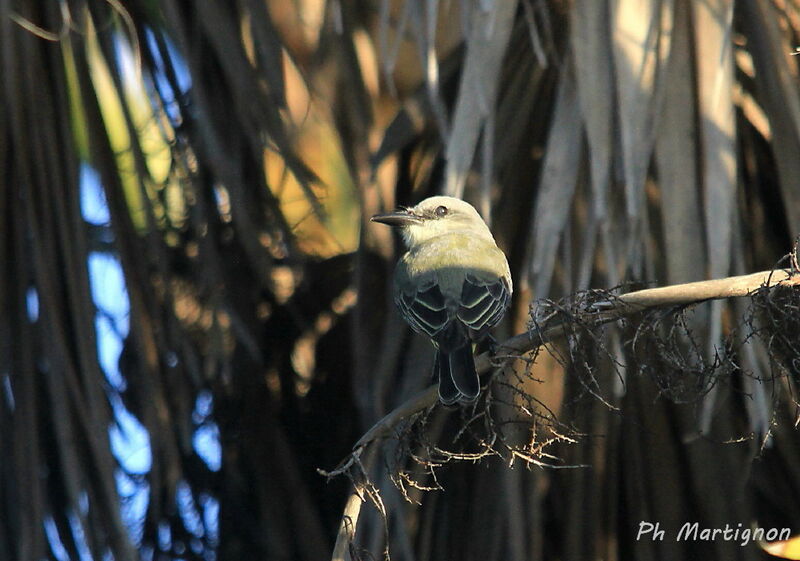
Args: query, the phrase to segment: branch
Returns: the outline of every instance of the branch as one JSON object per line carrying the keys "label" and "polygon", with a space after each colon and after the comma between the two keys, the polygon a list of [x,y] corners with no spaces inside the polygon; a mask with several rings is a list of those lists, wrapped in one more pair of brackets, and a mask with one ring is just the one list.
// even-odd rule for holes
{"label": "branch", "polygon": [[336,541],[332,557],[332,561],[345,561],[349,558],[348,551],[348,545],[354,540],[355,534],[355,528],[364,499],[356,492],[352,492],[346,503]]}
{"label": "branch", "polygon": [[[747,296],[763,287],[771,287],[781,284],[785,286],[800,286],[800,274],[783,270],[771,270],[740,276],[675,285],[631,292],[609,300],[591,303],[584,309],[575,314],[570,321],[580,321],[591,327],[615,321],[649,309],[664,307],[695,304],[703,301]],[[437,404],[438,388],[433,385],[414,396],[386,415],[365,433],[354,446],[353,451],[339,467],[330,472],[318,470],[320,474],[330,478],[346,473],[356,464],[363,470],[368,469],[369,461],[361,461],[362,454],[367,447],[391,434],[400,422]],[[567,326],[562,322],[542,330],[534,330],[514,336],[499,345],[499,349],[513,353],[525,353],[564,336]],[[334,550],[333,561],[344,561],[348,545],[353,540],[363,497],[356,488],[348,499]],[[496,366],[488,352],[476,357],[476,368],[479,374],[485,374]]]}

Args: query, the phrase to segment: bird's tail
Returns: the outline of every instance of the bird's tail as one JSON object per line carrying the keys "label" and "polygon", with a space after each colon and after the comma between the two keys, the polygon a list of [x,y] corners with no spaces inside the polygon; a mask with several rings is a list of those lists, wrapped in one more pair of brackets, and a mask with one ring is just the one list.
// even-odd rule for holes
{"label": "bird's tail", "polygon": [[464,402],[472,402],[478,397],[480,389],[480,382],[476,369],[471,346],[468,342],[461,347],[444,352],[441,348],[437,350],[434,368],[434,373],[439,382],[439,400],[446,405],[451,405],[459,401]]}

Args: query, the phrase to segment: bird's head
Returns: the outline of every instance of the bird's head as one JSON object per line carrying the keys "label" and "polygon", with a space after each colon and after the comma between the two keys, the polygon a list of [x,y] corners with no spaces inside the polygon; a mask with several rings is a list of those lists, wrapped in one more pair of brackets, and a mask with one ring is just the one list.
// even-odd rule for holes
{"label": "bird's head", "polygon": [[466,232],[472,235],[493,238],[487,226],[475,208],[468,203],[456,198],[444,196],[434,196],[424,200],[415,206],[401,209],[391,213],[375,215],[370,220],[399,228],[401,234],[409,248],[441,235],[456,232]]}

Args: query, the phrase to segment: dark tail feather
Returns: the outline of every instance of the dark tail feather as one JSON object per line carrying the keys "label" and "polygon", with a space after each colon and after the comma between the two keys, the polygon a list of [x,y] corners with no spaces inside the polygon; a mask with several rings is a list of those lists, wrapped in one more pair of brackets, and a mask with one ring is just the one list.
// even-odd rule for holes
{"label": "dark tail feather", "polygon": [[480,389],[480,382],[477,373],[472,352],[471,345],[467,344],[459,348],[446,353],[441,350],[437,351],[434,368],[434,373],[439,381],[439,400],[446,405],[451,405],[458,401],[473,401],[478,397]]}
{"label": "dark tail feather", "polygon": [[473,401],[478,397],[480,390],[480,381],[476,369],[471,345],[469,343],[449,353],[450,374],[454,384],[460,394],[459,401]]}
{"label": "dark tail feather", "polygon": [[438,390],[439,396],[439,400],[445,405],[452,405],[458,401],[459,396],[459,392],[454,383],[450,371],[449,359],[448,355],[437,349],[434,365],[434,376],[438,380],[439,386]]}

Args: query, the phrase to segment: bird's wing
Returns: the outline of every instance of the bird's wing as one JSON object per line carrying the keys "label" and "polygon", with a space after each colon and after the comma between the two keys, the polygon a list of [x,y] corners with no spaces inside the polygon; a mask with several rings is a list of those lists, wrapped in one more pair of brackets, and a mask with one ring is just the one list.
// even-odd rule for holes
{"label": "bird's wing", "polygon": [[462,288],[460,305],[456,316],[470,329],[473,335],[473,340],[480,338],[493,326],[500,320],[510,302],[511,290],[508,280],[504,277],[489,280],[481,279],[473,275],[466,274]]}
{"label": "bird's wing", "polygon": [[395,302],[403,315],[415,331],[424,333],[433,338],[440,333],[447,324],[449,319],[446,303],[438,283],[433,278],[419,286],[416,290],[409,292],[401,290],[396,293]]}

